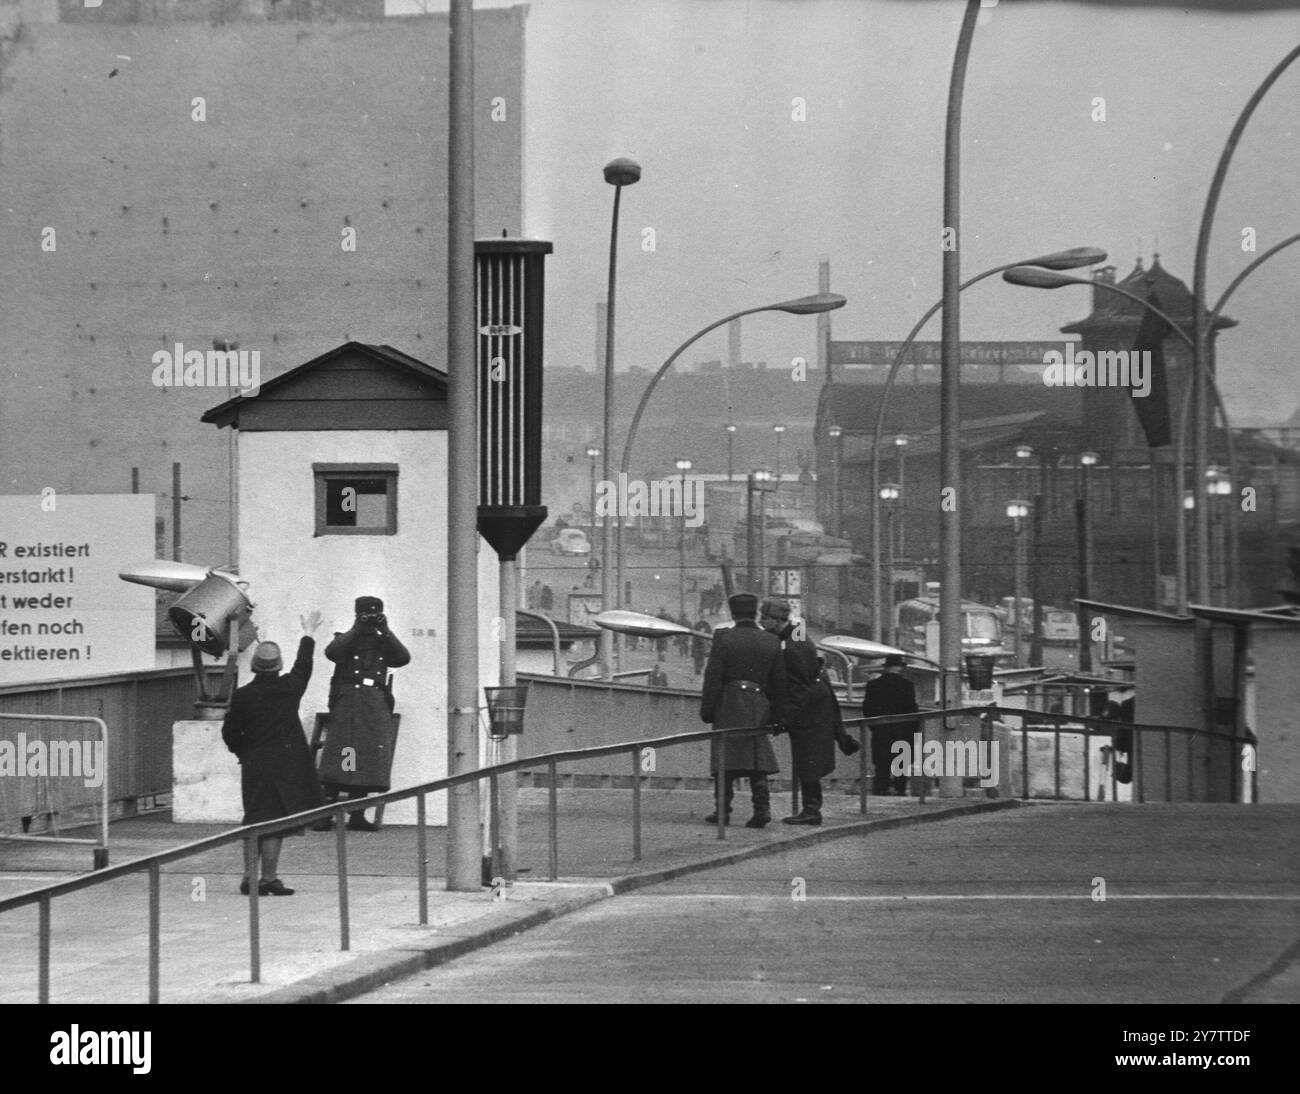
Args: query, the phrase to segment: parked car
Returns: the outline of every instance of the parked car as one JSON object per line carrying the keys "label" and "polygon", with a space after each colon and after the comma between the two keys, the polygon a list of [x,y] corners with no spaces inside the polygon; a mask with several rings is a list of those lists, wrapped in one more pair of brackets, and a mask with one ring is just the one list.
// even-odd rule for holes
{"label": "parked car", "polygon": [[586,555],[591,553],[591,546],[585,533],[577,528],[566,528],[559,531],[556,537],[550,541],[550,548],[553,553],[559,554]]}

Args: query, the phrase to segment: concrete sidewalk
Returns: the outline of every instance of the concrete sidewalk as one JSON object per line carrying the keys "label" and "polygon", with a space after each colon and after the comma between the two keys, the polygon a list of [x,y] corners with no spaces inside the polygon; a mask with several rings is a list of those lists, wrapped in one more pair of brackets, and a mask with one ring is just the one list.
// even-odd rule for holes
{"label": "concrete sidewalk", "polygon": [[[1013,806],[1015,801],[871,798],[866,818],[857,812],[857,796],[829,794],[822,828],[796,828],[776,823],[761,831],[732,826],[724,842],[701,819],[712,807],[711,794],[685,790],[643,790],[642,860],[632,861],[630,791],[565,788],[559,791],[559,882],[548,882],[546,790],[520,789],[519,880],[499,892],[453,893],[444,890],[445,829],[429,828],[429,925],[418,926],[416,838],[411,826],[348,834],[351,949],[341,952],[334,834],[311,832],[285,842],[280,874],[296,895],[261,899],[261,983],[250,984],[247,899],[237,893],[243,863],[238,845],[168,865],[162,870],[161,995],[163,1002],[326,1002],[354,996],[389,980],[440,963],[608,896],[710,866],[820,842],[848,833]],[[146,1002],[148,998],[148,876],[142,873],[54,900],[52,907],[51,1002]],[[30,1003],[37,1000],[37,909],[33,907],[0,915],[0,1003]],[[0,842],[0,897],[14,895],[85,871],[87,849]],[[113,824],[110,844],[114,865],[227,830],[217,825],[174,824],[164,813]],[[788,813],[788,795],[777,794],[772,805],[777,818]],[[742,786],[737,819],[749,814]]]}

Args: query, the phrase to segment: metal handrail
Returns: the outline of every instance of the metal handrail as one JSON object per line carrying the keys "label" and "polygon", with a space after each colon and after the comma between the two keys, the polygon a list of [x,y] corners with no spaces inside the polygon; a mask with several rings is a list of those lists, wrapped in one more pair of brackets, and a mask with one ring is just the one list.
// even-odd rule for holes
{"label": "metal handrail", "polygon": [[[100,814],[97,824],[99,835],[97,839],[66,839],[66,842],[94,845],[93,862],[96,868],[107,865],[109,830],[109,766],[110,754],[107,725],[103,719],[94,716],[80,715],[0,712],[0,720],[92,723],[99,727],[102,748],[103,775],[100,788]],[[41,836],[9,836],[5,839],[21,839],[40,840],[49,838]]]}
{"label": "metal handrail", "polygon": [[[39,907],[39,1003],[48,1003],[52,899],[140,872],[149,873],[149,1002],[159,1002],[161,930],[161,866],[242,841],[249,888],[250,983],[260,983],[260,923],[256,875],[258,841],[333,817],[336,835],[341,951],[350,950],[350,903],[348,894],[346,817],[349,813],[415,797],[417,806],[417,872],[419,892],[419,925],[428,925],[428,893],[426,796],[462,785],[544,765],[548,771],[549,880],[558,880],[558,764],[626,753],[631,757],[633,812],[633,861],[641,860],[641,756],[644,749],[676,746],[709,740],[722,745],[726,738],[769,733],[779,727],[772,724],[754,728],[712,729],[591,747],[563,750],[492,765],[407,788],[392,790],[360,799],[348,799],[288,816],[239,828],[0,900],[0,914],[36,903]],[[981,715],[986,723],[1000,715],[1069,724],[1071,730],[1091,737],[1093,726],[1135,730],[1135,747],[1144,728],[1165,733],[1167,755],[1169,732],[1205,735],[1205,731],[1179,726],[1150,726],[989,705],[920,711],[906,714],[843,718],[843,723],[858,727],[859,759],[859,813],[867,812],[867,730],[873,726],[967,715]],[[725,839],[725,748],[718,747],[717,789],[718,839]],[[1056,793],[1059,798],[1059,732],[1057,727]],[[1023,796],[1029,797],[1026,772]],[[1027,725],[1021,728],[1022,737],[1030,731]],[[1243,740],[1234,733],[1230,741]]]}

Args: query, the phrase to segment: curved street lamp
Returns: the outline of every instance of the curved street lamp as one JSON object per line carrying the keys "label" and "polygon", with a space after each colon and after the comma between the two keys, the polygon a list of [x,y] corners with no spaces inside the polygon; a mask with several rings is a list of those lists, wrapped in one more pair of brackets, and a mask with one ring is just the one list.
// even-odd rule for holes
{"label": "curved street lamp", "polygon": [[[611,226],[606,307],[606,339],[605,343],[603,428],[601,448],[603,453],[602,473],[605,483],[611,479],[614,396],[615,305],[618,223],[622,188],[637,183],[641,176],[641,166],[629,158],[616,158],[603,167],[604,180],[615,188]],[[601,608],[608,608],[611,602],[609,585],[610,581],[608,518],[608,514],[602,519],[601,554]],[[613,643],[610,632],[603,632],[599,655],[607,677],[612,673]],[[616,513],[617,523],[621,534],[622,516]]]}
{"label": "curved street lamp", "polygon": [[[632,451],[640,421],[651,396],[661,379],[670,369],[682,352],[705,335],[717,328],[747,315],[769,311],[778,311],[794,315],[808,315],[824,313],[843,307],[847,301],[844,296],[832,293],[819,293],[777,303],[744,309],[724,317],[702,328],[677,347],[651,378],[639,401],[631,421],[623,449],[620,467],[620,485],[628,471]],[[618,520],[616,527],[615,577],[617,586],[615,596],[617,606],[621,607],[623,584],[623,520]]]}
{"label": "curved street lamp", "polygon": [[[1011,284],[1027,287],[1052,289],[1073,285],[1080,285],[1103,289],[1135,302],[1165,322],[1169,327],[1190,349],[1194,348],[1193,339],[1171,316],[1139,295],[1107,282],[1087,280],[1049,271],[1024,267],[1015,267],[1003,272],[1003,279]],[[1184,496],[1187,422],[1195,386],[1188,383],[1177,422],[1175,465],[1175,496]],[[1185,526],[1181,520],[1176,523],[1176,572],[1179,611],[1185,611],[1188,599],[1187,560],[1187,538]],[[1235,449],[1228,417],[1217,385],[1211,377],[1208,385],[1217,405],[1224,430],[1226,452],[1233,480],[1238,478]],[[1237,553],[1235,546],[1237,527],[1234,510],[1229,507],[1230,537],[1234,559]],[[1229,294],[1224,294],[1211,316],[1216,321]]]}
{"label": "curved street lamp", "polygon": [[[920,332],[932,317],[945,306],[941,297],[918,320],[899,347],[880,395],[870,452],[871,477],[872,575],[873,632],[878,641],[883,633],[878,608],[882,592],[880,563],[879,506],[879,455],[890,394],[905,357]],[[976,275],[957,286],[960,292],[987,278],[1017,267],[1035,267],[1047,270],[1075,269],[1090,266],[1107,259],[1107,251],[1092,247],[1075,247],[1026,260],[998,265]]]}
{"label": "curved street lamp", "polygon": [[[1209,237],[1226,173],[1239,140],[1256,107],[1277,79],[1300,55],[1299,44],[1279,62],[1258,86],[1236,120],[1218,160],[1204,207],[1198,231],[1193,270],[1193,325],[1192,348],[1194,374],[1192,387],[1196,394],[1196,412],[1193,431],[1193,455],[1194,473],[1198,478],[1208,462],[1208,427],[1210,418],[1207,389],[1212,380],[1209,370],[1207,347],[1207,332],[1213,331],[1213,317],[1207,322],[1205,307]],[[1202,603],[1209,603],[1209,578],[1208,555],[1209,533],[1208,517],[1202,506],[1194,512],[1195,536],[1198,550],[1196,572],[1197,598]],[[1201,642],[1200,675],[1212,679],[1209,642]],[[1230,506],[1230,534],[1235,582],[1238,524]]]}

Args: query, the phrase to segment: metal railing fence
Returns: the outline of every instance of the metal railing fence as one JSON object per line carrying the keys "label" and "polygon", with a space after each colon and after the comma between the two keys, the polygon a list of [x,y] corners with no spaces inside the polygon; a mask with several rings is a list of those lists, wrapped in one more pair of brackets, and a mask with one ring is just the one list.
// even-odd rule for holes
{"label": "metal railing fence", "polygon": [[[419,925],[428,925],[427,796],[483,779],[490,780],[493,800],[497,800],[497,781],[503,776],[544,765],[548,773],[548,871],[550,881],[559,880],[558,764],[626,753],[631,763],[632,857],[635,862],[642,858],[641,755],[646,748],[667,748],[708,740],[715,743],[719,769],[716,782],[717,838],[726,840],[725,787],[725,739],[772,732],[774,725],[745,729],[712,729],[588,748],[568,749],[481,768],[415,786],[335,803],[282,818],[240,828],[1,900],[0,914],[35,904],[39,907],[39,1003],[49,1003],[51,904],[57,898],[141,872],[148,874],[149,938],[149,1003],[159,1002],[161,946],[161,867],[238,842],[243,842],[245,871],[250,881],[248,900],[250,982],[260,983],[261,965],[259,898],[256,882],[259,840],[302,828],[332,817],[335,823],[340,950],[350,950],[350,909],[347,862],[347,814],[412,798],[417,801],[416,840]],[[859,812],[866,814],[870,727],[978,715],[984,732],[994,733],[993,719],[1003,716],[1057,723],[1058,790],[1059,794],[1059,734],[1130,730],[1135,733],[1135,773],[1141,770],[1141,733],[1164,733],[1167,746],[1170,734],[1196,735],[1199,731],[1179,726],[1147,726],[993,706],[974,706],[887,716],[845,718],[845,726],[856,726],[859,745]],[[1237,735],[1220,735],[1232,745],[1241,740]],[[1024,725],[1012,732],[1034,733],[1032,726]]]}

